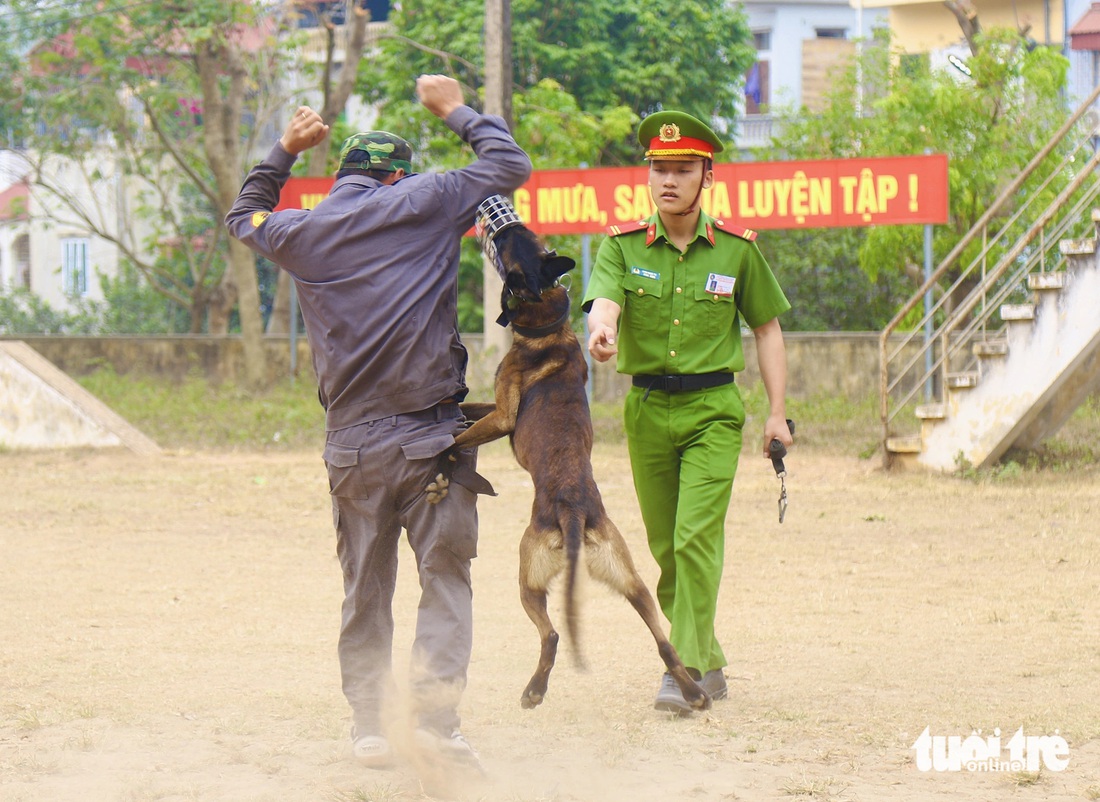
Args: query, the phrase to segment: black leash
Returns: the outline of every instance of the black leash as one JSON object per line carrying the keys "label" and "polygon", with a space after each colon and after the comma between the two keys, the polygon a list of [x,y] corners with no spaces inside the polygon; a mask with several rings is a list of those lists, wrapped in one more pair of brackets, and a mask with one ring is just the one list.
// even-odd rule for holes
{"label": "black leash", "polygon": [[[781,493],[778,501],[779,523],[783,524],[788,501],[788,497],[785,483],[786,471],[783,459],[787,454],[787,449],[779,439],[773,438],[769,445],[769,455],[777,476],[781,482]],[[795,425],[793,420],[787,418],[786,422],[792,437],[795,431]]]}

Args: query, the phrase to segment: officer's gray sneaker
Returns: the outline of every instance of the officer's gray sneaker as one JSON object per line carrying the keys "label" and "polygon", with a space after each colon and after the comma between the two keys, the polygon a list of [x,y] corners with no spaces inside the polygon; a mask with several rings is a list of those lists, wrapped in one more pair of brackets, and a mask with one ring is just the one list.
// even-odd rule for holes
{"label": "officer's gray sneaker", "polygon": [[478,754],[462,733],[455,729],[450,735],[444,735],[432,729],[425,727],[416,728],[414,735],[415,743],[421,752],[429,756],[436,757],[458,768],[468,769],[484,775],[484,770],[481,764]]}
{"label": "officer's gray sneaker", "polygon": [[375,734],[360,734],[353,725],[351,733],[353,755],[361,764],[370,768],[386,768],[393,764],[393,754],[388,740],[383,736]]}
{"label": "officer's gray sneaker", "polygon": [[722,669],[715,669],[707,672],[701,679],[700,684],[703,689],[712,700],[720,700],[728,697],[728,686]]}
{"label": "officer's gray sneaker", "polygon": [[662,677],[661,683],[655,700],[654,708],[659,711],[676,713],[683,716],[691,714],[694,710],[685,699],[679,686],[671,674],[666,672]]}

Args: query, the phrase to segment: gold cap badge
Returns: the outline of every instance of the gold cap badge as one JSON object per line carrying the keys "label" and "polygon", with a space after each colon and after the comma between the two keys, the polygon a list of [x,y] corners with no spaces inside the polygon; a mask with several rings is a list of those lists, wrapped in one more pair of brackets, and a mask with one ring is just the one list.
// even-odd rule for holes
{"label": "gold cap badge", "polygon": [[680,127],[674,123],[665,123],[659,130],[658,138],[663,142],[675,142],[681,139]]}

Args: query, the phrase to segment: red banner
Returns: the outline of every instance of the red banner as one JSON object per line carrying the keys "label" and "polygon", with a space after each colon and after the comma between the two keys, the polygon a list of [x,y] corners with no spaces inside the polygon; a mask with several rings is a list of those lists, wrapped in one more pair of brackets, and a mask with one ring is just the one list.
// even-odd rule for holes
{"label": "red banner", "polygon": [[[702,207],[711,215],[751,229],[780,229],[885,225],[940,224],[948,222],[948,156],[938,155],[834,160],[716,164],[714,185],[703,192]],[[515,210],[531,229],[542,235],[601,233],[609,226],[647,218],[654,210],[648,186],[648,167],[633,167],[536,171],[514,195]],[[325,197],[333,182],[331,178],[291,178],[284,188],[278,208],[312,208]]]}

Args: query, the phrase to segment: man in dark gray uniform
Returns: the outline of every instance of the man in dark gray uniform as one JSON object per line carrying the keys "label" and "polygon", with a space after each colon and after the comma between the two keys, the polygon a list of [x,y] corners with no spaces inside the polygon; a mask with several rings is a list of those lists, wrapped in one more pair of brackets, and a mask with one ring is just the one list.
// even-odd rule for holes
{"label": "man in dark gray uniform", "polygon": [[353,711],[352,750],[363,763],[375,767],[390,765],[393,753],[383,730],[383,707],[390,680],[393,631],[392,600],[395,589],[400,531],[404,527],[415,556],[422,588],[412,658],[412,692],[418,719],[414,742],[456,762],[477,765],[477,756],[459,731],[458,707],[472,650],[471,560],[476,554],[477,533],[475,452],[460,453],[449,495],[440,505],[427,504],[424,491],[437,457],[464,427],[457,401],[464,397],[467,353],[457,333],[456,286],[461,236],[473,226],[477,205],[489,195],[511,193],[528,179],[532,164],[499,117],[479,114],[464,104],[460,84],[442,75],[424,75],[416,81],[420,102],[472,148],[478,159],[466,168],[435,174],[412,174],[412,149],[406,141],[385,131],[356,134],[343,144],[337,178],[329,196],[312,210],[273,210],[298,154],[322,142],[328,131],[317,112],[301,106],[266,159],[252,170],[225,221],[231,234],[287,271],[296,283],[326,419],[327,439],[325,450],[345,592],[338,649],[344,693]]}

